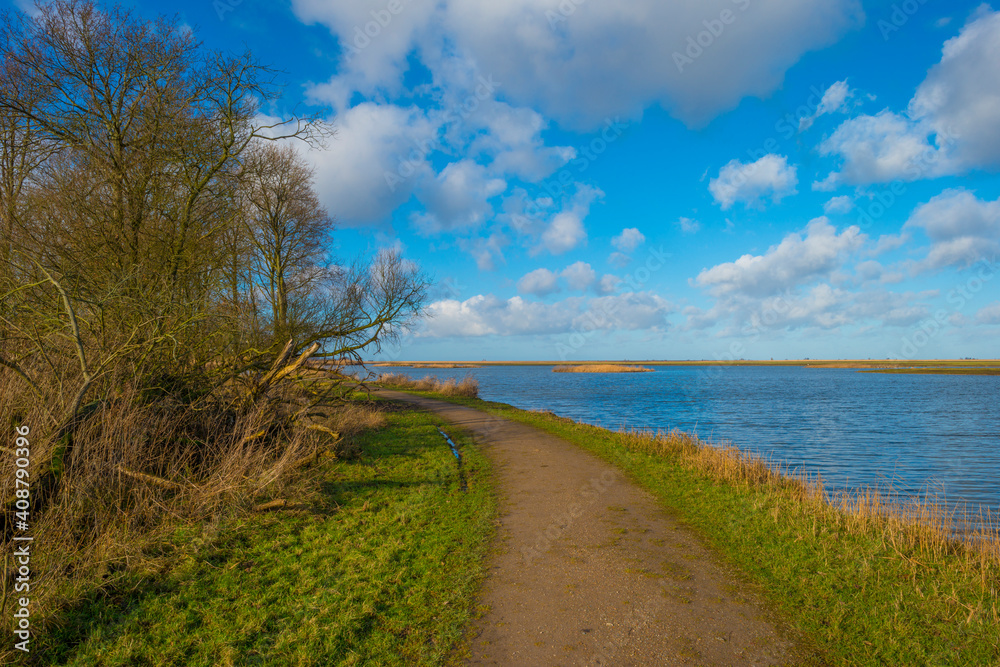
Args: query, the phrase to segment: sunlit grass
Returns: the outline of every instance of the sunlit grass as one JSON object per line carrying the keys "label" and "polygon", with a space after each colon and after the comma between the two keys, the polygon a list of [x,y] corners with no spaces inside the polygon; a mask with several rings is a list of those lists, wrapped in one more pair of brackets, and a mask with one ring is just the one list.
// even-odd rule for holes
{"label": "sunlit grass", "polygon": [[1000,524],[994,515],[981,516],[977,527],[960,537],[952,530],[952,516],[942,499],[924,498],[901,504],[881,490],[865,489],[845,494],[827,493],[820,480],[795,473],[730,446],[711,444],[680,432],[612,431],[578,423],[546,413],[526,412],[499,403],[454,399],[500,416],[530,424],[576,443],[620,467],[659,498],[671,512],[703,535],[725,558],[749,576],[798,628],[817,639],[832,663],[849,665],[1000,665]]}
{"label": "sunlit grass", "polygon": [[[167,557],[160,571],[129,575],[113,587],[97,591],[40,633],[32,654],[39,664],[92,665],[410,665],[441,665],[459,640],[473,613],[472,600],[481,582],[495,509],[486,461],[470,439],[430,414],[414,412],[390,412],[387,428],[358,437],[362,454],[357,460],[329,462],[318,486],[299,500],[305,507],[292,512],[258,514],[213,525],[180,529],[155,549]],[[468,491],[463,493],[454,456],[435,426],[442,425],[460,446]]]}

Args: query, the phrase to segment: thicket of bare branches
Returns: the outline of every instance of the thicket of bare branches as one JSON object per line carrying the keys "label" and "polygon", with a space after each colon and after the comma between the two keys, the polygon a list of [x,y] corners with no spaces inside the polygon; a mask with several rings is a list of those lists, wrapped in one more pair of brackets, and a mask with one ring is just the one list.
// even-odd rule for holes
{"label": "thicket of bare branches", "polygon": [[[417,269],[391,252],[343,266],[328,254],[334,224],[316,196],[310,168],[292,144],[296,140],[317,148],[333,136],[329,126],[311,117],[265,123],[261,108],[280,96],[274,73],[247,53],[236,56],[207,50],[174,19],[147,21],[120,7],[102,8],[90,0],[53,0],[35,17],[7,12],[0,22],[0,371],[5,425],[31,417],[34,444],[32,477],[44,491],[38,506],[71,506],[70,490],[82,488],[69,471],[84,471],[128,488],[140,486],[168,494],[208,480],[239,452],[256,451],[259,469],[305,453],[302,443],[333,447],[339,438],[332,416],[350,386],[316,369],[316,359],[354,359],[399,334],[421,310],[427,284]],[[129,448],[93,450],[108,419],[118,424],[143,424]],[[0,504],[6,512],[14,490],[4,473]],[[159,427],[166,415],[181,425],[172,430]]]}

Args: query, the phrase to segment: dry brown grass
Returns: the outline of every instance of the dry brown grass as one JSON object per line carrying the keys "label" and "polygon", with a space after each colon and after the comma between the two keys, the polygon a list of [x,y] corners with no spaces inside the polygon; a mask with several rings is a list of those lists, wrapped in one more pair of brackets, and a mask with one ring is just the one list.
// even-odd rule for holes
{"label": "dry brown grass", "polygon": [[636,365],[618,364],[577,364],[575,365],[564,365],[556,366],[551,370],[558,373],[620,373],[643,372],[652,372],[654,369]]}
{"label": "dry brown grass", "polygon": [[[0,373],[0,424],[11,433],[16,425],[29,426],[31,491],[33,502],[29,530],[36,546],[32,558],[32,625],[44,623],[56,610],[101,586],[112,584],[125,570],[155,571],[159,566],[147,548],[181,525],[208,525],[234,514],[249,512],[261,501],[286,495],[299,499],[318,470],[310,464],[325,456],[356,456],[356,435],[385,425],[385,417],[373,404],[347,404],[331,408],[307,422],[290,418],[297,406],[293,388],[280,387],[281,399],[238,408],[226,403],[191,404],[168,395],[153,398],[126,384],[100,403],[74,431],[73,444],[55,477],[48,473],[53,454],[60,451],[44,401],[36,400],[12,373]],[[0,444],[0,499],[12,499],[15,464],[11,438]],[[0,548],[10,554],[13,515],[5,505],[4,517],[0,521]],[[0,568],[0,585],[6,593],[5,626],[9,628],[12,580],[6,567]],[[58,386],[42,387],[55,406]]]}
{"label": "dry brown grass", "polygon": [[377,382],[387,388],[391,388],[439,393],[445,396],[450,396],[474,398],[478,397],[479,384],[476,379],[468,375],[460,380],[452,378],[443,381],[436,377],[429,375],[419,379],[412,378],[404,374],[394,373],[380,375]]}

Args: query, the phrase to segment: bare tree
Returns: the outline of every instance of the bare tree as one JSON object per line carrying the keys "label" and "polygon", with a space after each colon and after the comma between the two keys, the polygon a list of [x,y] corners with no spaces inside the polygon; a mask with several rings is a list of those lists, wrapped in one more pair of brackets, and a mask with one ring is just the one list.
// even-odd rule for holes
{"label": "bare tree", "polygon": [[320,204],[313,187],[313,171],[291,146],[272,143],[260,143],[251,151],[245,163],[241,191],[245,229],[253,250],[251,264],[254,282],[266,302],[266,310],[270,315],[272,339],[277,342],[304,337],[314,323],[316,312],[314,301],[323,284],[329,281],[330,270],[326,263],[327,250],[332,240],[333,222]]}

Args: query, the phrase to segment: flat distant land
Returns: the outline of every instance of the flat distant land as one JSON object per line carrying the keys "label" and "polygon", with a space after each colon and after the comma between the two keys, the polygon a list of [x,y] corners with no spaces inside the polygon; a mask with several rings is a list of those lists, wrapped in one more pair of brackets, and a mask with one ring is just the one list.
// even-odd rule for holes
{"label": "flat distant land", "polygon": [[1000,359],[946,359],[924,360],[862,359],[845,360],[841,359],[753,360],[630,360],[545,361],[442,361],[432,362],[422,361],[368,362],[372,365],[384,367],[447,368],[469,368],[493,366],[565,366],[603,364],[622,364],[652,366],[794,366],[822,369],[855,369],[868,372],[934,374],[1000,375]]}

